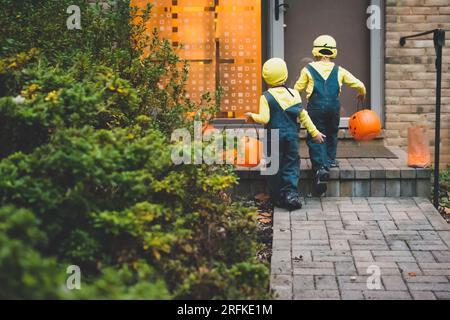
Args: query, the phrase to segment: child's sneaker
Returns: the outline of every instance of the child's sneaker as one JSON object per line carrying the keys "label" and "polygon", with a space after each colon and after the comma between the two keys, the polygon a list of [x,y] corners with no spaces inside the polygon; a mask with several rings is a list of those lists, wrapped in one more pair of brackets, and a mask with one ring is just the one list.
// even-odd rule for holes
{"label": "child's sneaker", "polygon": [[315,190],[317,194],[321,196],[326,193],[327,189],[327,184],[325,184],[329,181],[330,175],[329,171],[324,168],[321,168],[316,171],[314,179],[315,181]]}
{"label": "child's sneaker", "polygon": [[287,194],[285,200],[286,208],[291,211],[298,210],[302,208],[301,198],[300,197],[298,193],[294,192],[291,192]]}
{"label": "child's sneaker", "polygon": [[339,166],[339,161],[335,159],[331,159],[333,160],[329,160],[329,167],[332,168],[338,168]]}

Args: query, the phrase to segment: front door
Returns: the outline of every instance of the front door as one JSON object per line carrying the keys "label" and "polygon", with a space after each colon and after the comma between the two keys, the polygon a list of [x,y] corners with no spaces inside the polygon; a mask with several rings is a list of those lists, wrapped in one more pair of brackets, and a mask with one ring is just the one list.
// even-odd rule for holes
{"label": "front door", "polygon": [[[338,47],[338,55],[335,62],[349,71],[356,77],[365,83],[368,93],[366,100],[366,106],[370,101],[370,82],[371,76],[370,49],[370,32],[366,23],[368,16],[366,12],[370,4],[370,0],[347,0],[343,1],[329,0],[284,0],[290,7],[285,11],[284,20],[284,54],[290,73],[288,86],[293,87],[299,76],[301,70],[308,62],[312,61],[312,44],[315,38],[322,34],[330,34],[336,39]],[[357,107],[356,90],[348,88],[344,84],[341,96],[342,109],[341,114],[344,121],[341,122],[342,126],[347,126],[345,119],[355,112]]]}

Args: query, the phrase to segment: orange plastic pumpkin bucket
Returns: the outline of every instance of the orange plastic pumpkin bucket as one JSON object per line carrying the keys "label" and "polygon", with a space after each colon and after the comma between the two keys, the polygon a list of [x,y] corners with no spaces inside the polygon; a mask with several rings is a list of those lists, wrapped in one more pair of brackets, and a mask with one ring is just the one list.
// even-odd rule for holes
{"label": "orange plastic pumpkin bucket", "polygon": [[235,147],[232,152],[224,153],[224,160],[229,163],[236,167],[240,167],[251,168],[257,167],[260,163],[263,149],[262,142],[255,138],[247,136],[242,138],[240,142],[243,147],[239,152]]}
{"label": "orange plastic pumpkin bucket", "polygon": [[368,141],[373,139],[377,137],[381,134],[382,127],[381,122],[377,114],[371,110],[365,109],[360,111],[359,111],[352,115],[349,120],[349,131],[353,138],[358,141]]}

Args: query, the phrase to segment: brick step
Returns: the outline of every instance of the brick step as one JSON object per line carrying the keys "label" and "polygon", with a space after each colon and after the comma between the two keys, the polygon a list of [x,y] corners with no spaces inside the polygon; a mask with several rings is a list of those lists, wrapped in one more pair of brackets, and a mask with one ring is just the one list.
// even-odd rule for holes
{"label": "brick step", "polygon": [[[389,148],[399,159],[372,158],[370,159],[339,159],[341,167],[332,169],[330,173],[330,179],[328,186],[327,196],[334,197],[429,197],[431,190],[431,177],[432,171],[428,168],[411,168],[406,166],[406,153],[402,150],[398,148]],[[263,192],[267,192],[265,177],[261,175],[259,171],[245,170],[247,171],[237,171],[240,178],[240,184],[235,187],[234,194],[238,196],[244,196],[253,195]],[[310,160],[302,160],[301,165],[299,191],[305,196],[315,195],[313,191],[313,174]]]}

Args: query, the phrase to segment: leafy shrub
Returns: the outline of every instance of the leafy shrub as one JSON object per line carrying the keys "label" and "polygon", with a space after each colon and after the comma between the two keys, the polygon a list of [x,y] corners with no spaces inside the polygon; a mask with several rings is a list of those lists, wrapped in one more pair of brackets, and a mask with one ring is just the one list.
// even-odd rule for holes
{"label": "leafy shrub", "polygon": [[[184,86],[188,73],[188,65],[179,59],[169,42],[159,39],[157,33],[148,38],[144,33],[148,12],[130,8],[128,1],[111,1],[109,11],[82,1],[2,1],[0,41],[4,44],[0,52],[0,257],[0,298],[70,298],[149,299],[188,298],[223,299],[268,298],[268,267],[256,260],[256,227],[254,210],[230,199],[226,192],[238,181],[231,169],[225,166],[188,165],[176,166],[171,161],[170,133],[177,127],[193,128],[185,113],[200,110],[209,118],[218,104],[206,94],[201,104],[195,104],[184,98]],[[65,29],[66,9],[69,4],[78,4],[83,9],[82,30],[69,31]],[[66,267],[73,264],[79,265],[82,272],[82,291],[68,291],[65,287]],[[126,24],[137,14],[141,17],[132,24]],[[23,19],[17,23],[17,14]]]}

